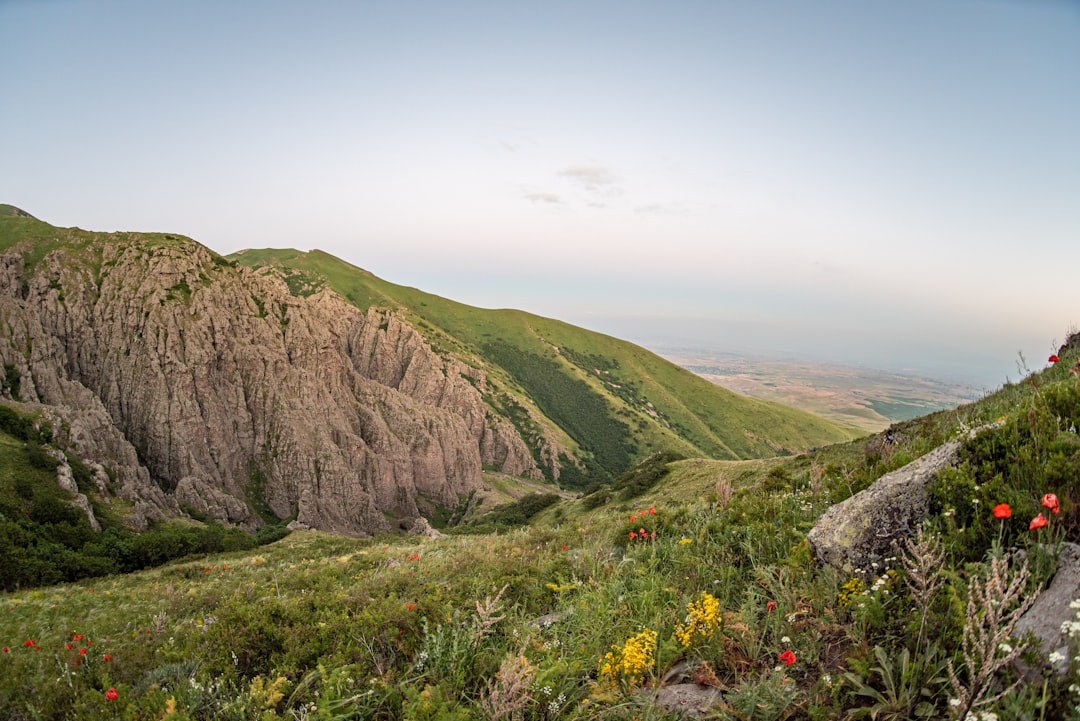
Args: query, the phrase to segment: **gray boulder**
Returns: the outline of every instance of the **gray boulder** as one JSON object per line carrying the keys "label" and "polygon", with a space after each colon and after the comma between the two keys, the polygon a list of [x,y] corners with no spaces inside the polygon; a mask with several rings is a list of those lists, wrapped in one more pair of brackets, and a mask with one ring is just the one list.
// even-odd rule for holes
{"label": "gray boulder", "polygon": [[[1057,652],[1059,659],[1047,665],[1060,676],[1068,672],[1069,648],[1069,636],[1062,625],[1080,620],[1080,609],[1071,607],[1071,603],[1080,598],[1080,546],[1073,543],[1062,543],[1059,548],[1057,569],[1050,585],[1044,589],[1029,610],[1023,615],[1014,628],[1014,635],[1021,638],[1030,632],[1035,638],[1034,646],[1041,660],[1046,661],[1051,653]],[[1039,670],[1018,659],[1015,663],[1018,670],[1030,680],[1037,680],[1040,675]]]}
{"label": "gray boulder", "polygon": [[897,553],[896,544],[905,538],[913,535],[929,511],[929,486],[941,469],[956,464],[961,443],[952,440],[904,466],[881,477],[868,488],[829,508],[809,533],[807,539],[817,559],[846,573],[869,575],[875,563],[883,568],[885,559]]}

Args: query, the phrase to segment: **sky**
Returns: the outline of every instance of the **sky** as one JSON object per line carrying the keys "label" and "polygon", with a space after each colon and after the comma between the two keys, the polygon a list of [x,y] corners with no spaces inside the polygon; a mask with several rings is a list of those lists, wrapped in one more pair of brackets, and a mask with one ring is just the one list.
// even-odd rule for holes
{"label": "sky", "polygon": [[251,247],[319,248],[388,280],[478,306],[519,308],[631,340],[654,350],[703,349],[900,370],[994,387],[1019,376],[1020,356],[1037,369],[1080,320],[1077,273],[1080,262],[1080,0],[747,0],[399,1],[0,0],[0,199],[57,226],[182,233],[223,254]]}

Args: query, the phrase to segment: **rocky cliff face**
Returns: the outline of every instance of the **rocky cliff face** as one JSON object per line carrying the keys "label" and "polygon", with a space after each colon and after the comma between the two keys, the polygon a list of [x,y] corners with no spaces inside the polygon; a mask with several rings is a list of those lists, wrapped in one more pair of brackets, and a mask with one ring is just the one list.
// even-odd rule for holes
{"label": "rocky cliff face", "polygon": [[80,455],[111,470],[110,491],[132,503],[136,523],[185,509],[252,529],[272,516],[291,518],[316,528],[358,534],[388,528],[399,518],[418,517],[426,504],[452,506],[479,483],[483,463],[513,474],[540,476],[532,455],[512,424],[493,413],[484,401],[484,372],[436,354],[413,328],[388,309],[362,312],[328,290],[296,296],[276,273],[237,267],[194,242],[173,236],[105,235],[55,229],[70,236],[42,257],[18,244],[0,258],[0,360],[18,374],[19,384],[4,391],[15,400],[42,405]]}

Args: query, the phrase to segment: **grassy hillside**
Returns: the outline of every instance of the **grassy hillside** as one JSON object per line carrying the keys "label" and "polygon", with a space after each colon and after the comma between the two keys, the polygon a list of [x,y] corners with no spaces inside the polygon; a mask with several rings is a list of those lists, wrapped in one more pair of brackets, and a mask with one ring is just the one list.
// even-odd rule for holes
{"label": "grassy hillside", "polygon": [[512,417],[515,402],[540,411],[574,447],[582,450],[587,473],[575,478],[572,467],[560,481],[565,485],[581,487],[589,481],[607,481],[653,451],[674,451],[684,455],[734,459],[767,456],[854,438],[860,432],[781,405],[746,398],[722,389],[638,346],[611,337],[521,311],[476,308],[382,280],[321,251],[245,250],[229,258],[254,268],[272,267],[281,271],[295,294],[309,294],[326,284],[362,310],[373,306],[397,309],[423,333],[435,349],[485,369],[502,392],[492,393],[489,402]]}
{"label": "grassy hillside", "polygon": [[[597,495],[557,502],[532,515],[530,525],[496,534],[350,540],[305,531],[256,551],[193,558],[146,572],[3,595],[0,631],[0,714],[6,718],[241,719],[675,719],[656,704],[663,687],[691,681],[722,692],[709,716],[722,719],[962,718],[967,709],[951,699],[1006,689],[1015,676],[1009,669],[979,675],[1023,641],[1001,637],[980,656],[965,655],[965,634],[992,633],[1016,601],[968,606],[968,594],[990,571],[992,559],[1017,548],[1026,551],[1034,575],[1017,589],[1029,597],[1050,577],[1055,540],[1080,540],[1080,443],[1080,382],[1068,371],[1080,354],[1071,350],[1062,363],[971,405],[893,426],[890,435],[823,448],[810,454],[746,461],[650,458]],[[965,446],[963,465],[936,484],[924,548],[853,579],[815,565],[803,538],[824,509],[946,440],[998,419],[1004,423]],[[1080,673],[1073,648],[1065,675],[1018,688],[975,710],[975,719],[1075,719]],[[1059,515],[1039,505],[1047,491],[1061,499]],[[990,509],[1010,502],[1013,517],[998,521]],[[940,585],[926,597],[916,592],[920,578]],[[1029,520],[1043,510],[1049,525],[1030,531]]]}

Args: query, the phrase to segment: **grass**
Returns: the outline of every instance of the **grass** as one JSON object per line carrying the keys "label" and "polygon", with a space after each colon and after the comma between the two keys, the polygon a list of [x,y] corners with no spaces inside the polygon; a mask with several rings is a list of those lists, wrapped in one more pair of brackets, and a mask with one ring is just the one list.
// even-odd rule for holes
{"label": "grass", "polygon": [[[1,599],[0,707],[5,718],[260,719],[402,718],[657,719],[669,717],[650,700],[661,678],[709,683],[724,693],[713,714],[722,719],[810,719],[948,717],[955,691],[943,678],[949,659],[961,684],[970,677],[961,657],[964,595],[971,579],[981,578],[999,543],[1000,522],[975,512],[960,525],[963,510],[941,503],[963,477],[938,490],[928,529],[941,545],[944,560],[917,571],[948,581],[933,597],[913,597],[907,589],[910,571],[898,561],[864,578],[847,578],[814,563],[804,537],[822,511],[908,459],[976,425],[1005,416],[1000,438],[967,445],[968,472],[997,474],[996,459],[1023,457],[1042,446],[1046,472],[1027,478],[982,478],[973,493],[985,509],[1008,493],[1018,522],[1004,529],[1003,543],[1037,556],[1041,541],[1076,537],[1080,484],[1059,465],[1080,455],[1045,441],[1073,432],[1055,419],[1073,419],[1080,388],[1064,367],[1045,371],[971,405],[894,426],[892,445],[873,439],[831,446],[809,454],[749,461],[671,460],[627,478],[659,478],[633,498],[615,497],[590,510],[587,498],[560,501],[534,514],[528,526],[481,535],[356,540],[303,531],[255,551],[192,558],[138,573],[5,594]],[[1001,719],[1076,718],[1070,676],[1018,690],[981,711]],[[1051,535],[1034,535],[1025,528],[1046,488],[1059,494],[1064,512],[1052,518]],[[1028,422],[1033,410],[1036,420],[1053,412],[1055,430]],[[1049,576],[1035,567],[1031,589]],[[722,505],[717,493],[726,483],[732,494]]]}

